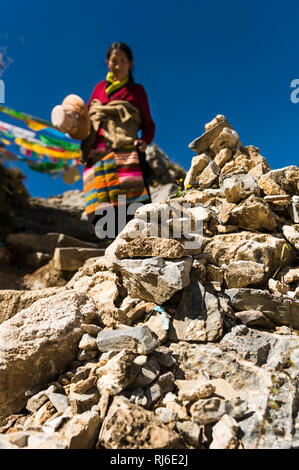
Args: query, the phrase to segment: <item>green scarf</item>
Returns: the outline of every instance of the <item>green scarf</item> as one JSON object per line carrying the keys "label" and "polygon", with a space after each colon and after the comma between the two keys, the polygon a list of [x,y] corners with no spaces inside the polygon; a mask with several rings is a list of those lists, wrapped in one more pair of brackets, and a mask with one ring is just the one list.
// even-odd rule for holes
{"label": "green scarf", "polygon": [[[124,86],[129,80],[129,76],[128,76],[121,81],[117,80],[114,80],[114,76],[113,72],[108,72],[106,78],[106,86],[105,90],[108,96]],[[110,83],[110,85],[107,84]]]}

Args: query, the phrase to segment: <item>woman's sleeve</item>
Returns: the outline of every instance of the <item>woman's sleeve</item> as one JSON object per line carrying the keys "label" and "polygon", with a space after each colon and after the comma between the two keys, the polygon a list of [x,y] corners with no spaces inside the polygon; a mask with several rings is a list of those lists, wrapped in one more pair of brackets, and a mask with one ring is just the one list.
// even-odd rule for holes
{"label": "woman's sleeve", "polygon": [[139,85],[140,89],[140,101],[139,106],[141,113],[142,117],[142,121],[141,128],[142,138],[147,144],[151,143],[154,137],[155,133],[155,124],[153,121],[151,114],[148,100],[147,95],[142,85]]}

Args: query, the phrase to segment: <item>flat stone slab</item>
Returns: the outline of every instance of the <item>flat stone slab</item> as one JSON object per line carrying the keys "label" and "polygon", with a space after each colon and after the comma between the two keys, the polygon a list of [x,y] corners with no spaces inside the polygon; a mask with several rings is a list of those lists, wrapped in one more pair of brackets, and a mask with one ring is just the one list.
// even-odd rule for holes
{"label": "flat stone slab", "polygon": [[149,328],[146,325],[138,327],[132,327],[115,330],[102,330],[97,337],[97,343],[98,349],[102,352],[113,350],[120,350],[125,349],[133,351],[139,354],[149,354],[157,347],[157,342]]}
{"label": "flat stone slab", "polygon": [[87,259],[95,257],[100,257],[104,255],[105,251],[104,249],[87,248],[67,247],[61,248],[56,248],[54,254],[54,258],[55,268],[59,270],[72,271],[77,271],[84,264]]}
{"label": "flat stone slab", "polygon": [[208,148],[212,145],[216,138],[220,135],[222,131],[225,127],[232,128],[232,127],[225,119],[218,124],[209,130],[204,133],[199,137],[192,141],[188,146],[190,149],[195,150],[197,154],[199,154],[203,153],[208,150]]}

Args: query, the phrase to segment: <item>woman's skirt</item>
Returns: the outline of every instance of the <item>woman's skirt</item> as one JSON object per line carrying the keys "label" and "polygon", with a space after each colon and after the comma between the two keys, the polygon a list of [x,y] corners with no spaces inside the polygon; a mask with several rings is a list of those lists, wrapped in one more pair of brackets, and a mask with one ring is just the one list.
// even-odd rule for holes
{"label": "woman's skirt", "polygon": [[148,185],[145,183],[139,158],[138,153],[135,146],[127,146],[120,149],[114,150],[110,152],[102,152],[95,150],[91,150],[88,161],[83,171],[83,187],[85,198],[85,209],[91,229],[99,238],[114,238],[125,226],[129,220],[133,218],[137,206],[133,206],[134,203],[146,204],[151,202]]}

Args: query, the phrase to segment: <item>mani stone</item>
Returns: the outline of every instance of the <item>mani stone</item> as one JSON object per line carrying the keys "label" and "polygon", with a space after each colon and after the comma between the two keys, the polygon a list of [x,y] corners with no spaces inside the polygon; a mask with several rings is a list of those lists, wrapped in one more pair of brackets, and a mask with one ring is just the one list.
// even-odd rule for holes
{"label": "mani stone", "polygon": [[121,350],[126,349],[141,354],[149,354],[157,347],[157,342],[149,328],[145,326],[131,327],[115,330],[102,330],[97,337],[97,343],[98,349],[102,352],[113,350]]}

